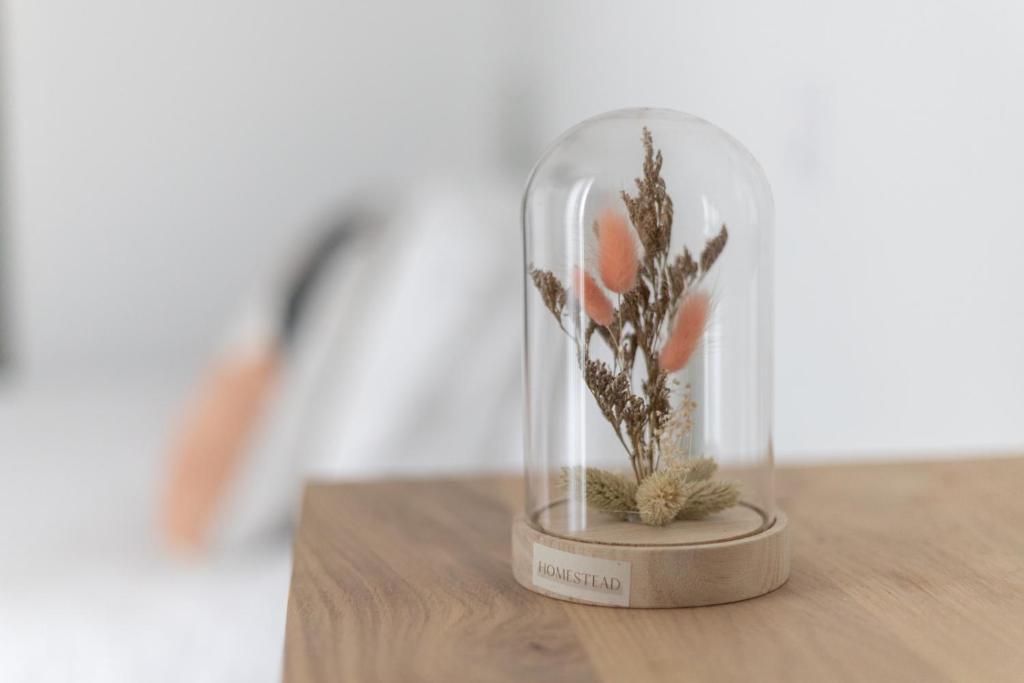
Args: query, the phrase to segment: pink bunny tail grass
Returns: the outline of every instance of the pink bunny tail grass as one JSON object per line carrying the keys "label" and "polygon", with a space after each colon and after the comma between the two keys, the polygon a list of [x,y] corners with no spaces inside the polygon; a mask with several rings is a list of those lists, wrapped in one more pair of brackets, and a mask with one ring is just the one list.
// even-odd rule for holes
{"label": "pink bunny tail grass", "polygon": [[609,326],[613,320],[614,312],[611,303],[591,276],[580,268],[574,267],[572,281],[574,290],[586,313],[593,321],[603,326]]}
{"label": "pink bunny tail grass", "polygon": [[675,324],[659,355],[660,368],[668,372],[675,372],[685,367],[696,348],[705,329],[710,309],[710,296],[701,290],[684,296],[676,317]]}
{"label": "pink bunny tail grass", "polygon": [[624,215],[608,208],[599,218],[597,228],[599,250],[598,259],[599,273],[603,282],[609,290],[621,294],[629,291],[635,286],[638,269],[636,246],[631,230]]}

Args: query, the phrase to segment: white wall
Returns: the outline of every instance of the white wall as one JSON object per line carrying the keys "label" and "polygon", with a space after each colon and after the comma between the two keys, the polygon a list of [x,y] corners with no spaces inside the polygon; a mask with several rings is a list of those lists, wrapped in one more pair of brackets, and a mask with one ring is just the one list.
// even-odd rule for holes
{"label": "white wall", "polygon": [[120,0],[41,2],[10,2],[7,23],[9,141],[18,354],[30,372],[60,372],[86,365],[116,368],[168,363],[192,364],[208,350],[224,321],[248,288],[259,284],[291,245],[332,207],[382,178],[406,178],[493,166],[501,151],[493,133],[508,93],[503,91],[507,23],[496,7],[465,0],[424,3],[242,0],[203,2],[195,0]]}
{"label": "white wall", "polygon": [[543,135],[549,136],[594,112],[631,105],[657,105],[685,110],[713,121],[741,139],[761,161],[773,183],[777,214],[776,363],[777,449],[782,458],[1020,449],[1024,444],[1024,208],[1024,4],[1000,1],[923,3],[899,0],[789,2],[543,2],[535,6],[536,68],[544,83]]}
{"label": "white wall", "polygon": [[313,2],[30,2],[10,2],[7,23],[9,143],[20,352],[31,369],[190,363],[201,357],[237,299],[328,204],[381,177],[477,172],[537,155],[538,142],[599,111],[635,105],[669,106],[701,115],[735,134],[760,158],[774,185],[777,209],[777,448],[782,458],[1021,448],[1024,444],[1024,309],[1018,295],[1024,288],[1024,131],[1024,4],[1008,2],[696,2],[534,2],[504,5],[455,0],[427,3]]}

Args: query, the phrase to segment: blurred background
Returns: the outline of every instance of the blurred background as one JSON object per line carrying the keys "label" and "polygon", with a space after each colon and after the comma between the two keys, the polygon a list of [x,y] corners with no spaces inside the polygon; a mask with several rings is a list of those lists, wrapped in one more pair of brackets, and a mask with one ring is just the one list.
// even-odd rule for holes
{"label": "blurred background", "polygon": [[[9,1],[2,4],[0,35],[0,532],[0,680],[267,680],[278,678],[289,565],[287,528],[303,477],[517,470],[521,259],[518,201],[529,168],[548,142],[584,117],[626,106],[659,106],[691,112],[730,131],[759,159],[773,185],[776,207],[776,460],[782,464],[844,460],[988,456],[1019,452],[1024,444],[1024,268],[1024,41],[1024,4],[1009,2],[669,2],[264,2]],[[246,458],[230,456],[205,503],[174,502],[174,482],[188,478],[196,416],[226,386],[242,383],[263,399],[227,410],[228,421],[257,425]],[[480,434],[455,434],[455,416],[469,405],[480,412]],[[411,346],[459,358],[443,371],[425,369]],[[191,559],[168,559],[167,537],[192,548]],[[181,509],[208,511],[202,520],[174,520]],[[440,391],[449,407],[426,409]]]}

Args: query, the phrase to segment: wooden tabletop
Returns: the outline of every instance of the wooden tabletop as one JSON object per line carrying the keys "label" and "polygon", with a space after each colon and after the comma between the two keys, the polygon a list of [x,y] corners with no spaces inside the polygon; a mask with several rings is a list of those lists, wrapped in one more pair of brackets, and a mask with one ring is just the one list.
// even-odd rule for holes
{"label": "wooden tabletop", "polygon": [[294,566],[288,607],[284,665],[286,681],[759,681],[1024,681],[1024,458],[979,461],[811,467],[778,471],[779,506],[788,512],[794,538],[790,582],[768,596],[729,605],[673,610],[638,610],[570,604],[535,594],[516,585],[510,567],[510,522],[522,504],[519,480],[494,478],[366,484],[315,484],[308,486],[294,548]]}

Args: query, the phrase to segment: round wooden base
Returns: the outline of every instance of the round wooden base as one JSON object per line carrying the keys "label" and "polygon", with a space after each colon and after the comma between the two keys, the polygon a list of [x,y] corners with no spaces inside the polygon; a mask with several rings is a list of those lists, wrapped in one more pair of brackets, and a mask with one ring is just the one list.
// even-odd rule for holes
{"label": "round wooden base", "polygon": [[[733,602],[758,596],[777,589],[788,579],[790,564],[790,545],[787,516],[778,511],[774,522],[759,532],[725,541],[676,544],[635,544],[631,534],[616,544],[606,535],[599,541],[578,540],[545,532],[521,514],[514,520],[512,533],[513,570],[516,580],[527,589],[552,597],[579,603],[645,608],[685,607]],[[634,531],[649,531],[631,523]]]}

